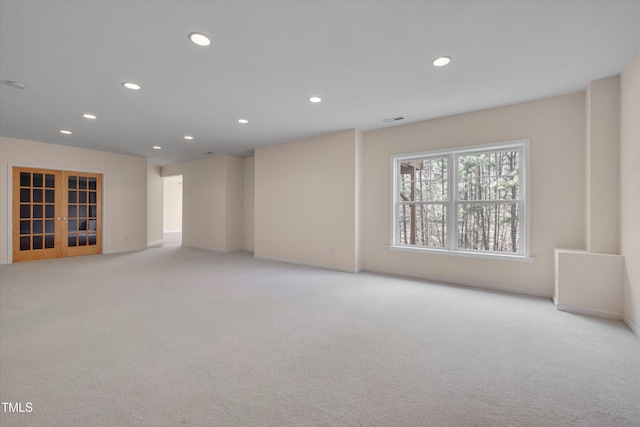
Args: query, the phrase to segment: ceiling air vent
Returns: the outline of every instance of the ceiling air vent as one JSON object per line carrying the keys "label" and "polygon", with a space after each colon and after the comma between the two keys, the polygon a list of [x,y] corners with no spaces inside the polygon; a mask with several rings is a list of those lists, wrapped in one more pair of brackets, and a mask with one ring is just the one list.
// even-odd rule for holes
{"label": "ceiling air vent", "polygon": [[405,118],[401,116],[399,117],[383,119],[382,121],[385,123],[391,123],[397,121],[403,120]]}
{"label": "ceiling air vent", "polygon": [[15,81],[3,81],[1,82],[7,85],[16,89],[25,89],[26,87],[26,85],[22,83]]}

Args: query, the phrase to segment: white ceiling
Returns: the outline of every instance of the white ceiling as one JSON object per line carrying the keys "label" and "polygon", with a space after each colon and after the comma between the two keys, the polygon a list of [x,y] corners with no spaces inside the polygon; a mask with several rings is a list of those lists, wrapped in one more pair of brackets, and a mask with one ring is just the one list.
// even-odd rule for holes
{"label": "white ceiling", "polygon": [[[350,128],[369,130],[584,90],[589,81],[618,74],[640,48],[640,1],[593,0],[571,1],[237,1],[106,1],[86,0],[56,1],[0,0],[0,80],[21,82],[28,87],[22,90],[0,84],[0,134],[5,136],[143,156],[160,165],[205,157],[204,153],[248,155],[257,147]],[[212,37],[212,45],[206,48],[193,45],[186,36],[196,30]],[[438,69],[430,63],[441,54],[453,57],[450,65]],[[143,88],[136,92],[122,88],[122,81],[137,81]],[[388,125],[381,120],[402,115],[405,119]],[[320,105],[307,102],[313,94],[324,98]],[[91,121],[80,116],[88,112],[99,116]],[[59,129],[70,129],[73,135],[60,135]],[[239,117],[249,119],[249,124],[238,124]],[[184,141],[184,135],[193,135],[194,141]]]}

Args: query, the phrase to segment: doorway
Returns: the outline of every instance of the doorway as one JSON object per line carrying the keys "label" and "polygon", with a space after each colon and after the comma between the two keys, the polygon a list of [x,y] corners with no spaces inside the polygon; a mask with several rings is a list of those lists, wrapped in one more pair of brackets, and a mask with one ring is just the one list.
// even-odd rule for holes
{"label": "doorway", "polygon": [[183,192],[183,175],[172,176],[164,177],[163,182],[163,246],[182,246],[182,214]]}
{"label": "doorway", "polygon": [[102,175],[92,173],[13,167],[12,238],[12,259],[15,262],[102,253]]}

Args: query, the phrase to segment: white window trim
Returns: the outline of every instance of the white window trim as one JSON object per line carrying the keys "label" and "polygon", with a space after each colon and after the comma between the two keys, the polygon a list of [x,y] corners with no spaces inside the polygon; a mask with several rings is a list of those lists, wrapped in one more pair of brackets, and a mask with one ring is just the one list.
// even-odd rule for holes
{"label": "white window trim", "polygon": [[[530,238],[531,214],[530,191],[530,139],[525,139],[463,147],[397,155],[391,157],[392,184],[391,199],[391,232],[389,249],[396,251],[402,251],[435,254],[487,259],[526,262],[534,262],[530,254]],[[397,219],[397,199],[399,195],[399,165],[401,161],[446,155],[451,156],[456,160],[447,170],[448,176],[448,200],[447,205],[453,207],[453,212],[457,212],[457,203],[454,198],[454,192],[457,187],[457,157],[462,154],[473,153],[485,151],[498,151],[507,149],[517,149],[521,152],[520,175],[525,184],[520,186],[521,197],[519,202],[521,214],[520,241],[521,253],[514,254],[501,252],[479,251],[457,249],[455,239],[456,233],[452,232],[456,226],[454,214],[447,215],[447,248],[429,248],[398,244],[399,226]]]}

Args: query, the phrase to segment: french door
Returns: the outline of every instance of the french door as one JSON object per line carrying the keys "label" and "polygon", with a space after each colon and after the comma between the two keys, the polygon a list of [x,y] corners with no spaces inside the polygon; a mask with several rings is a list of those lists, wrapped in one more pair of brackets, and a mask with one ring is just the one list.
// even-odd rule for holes
{"label": "french door", "polygon": [[101,253],[102,245],[102,174],[62,171],[14,167],[13,172],[13,262]]}

